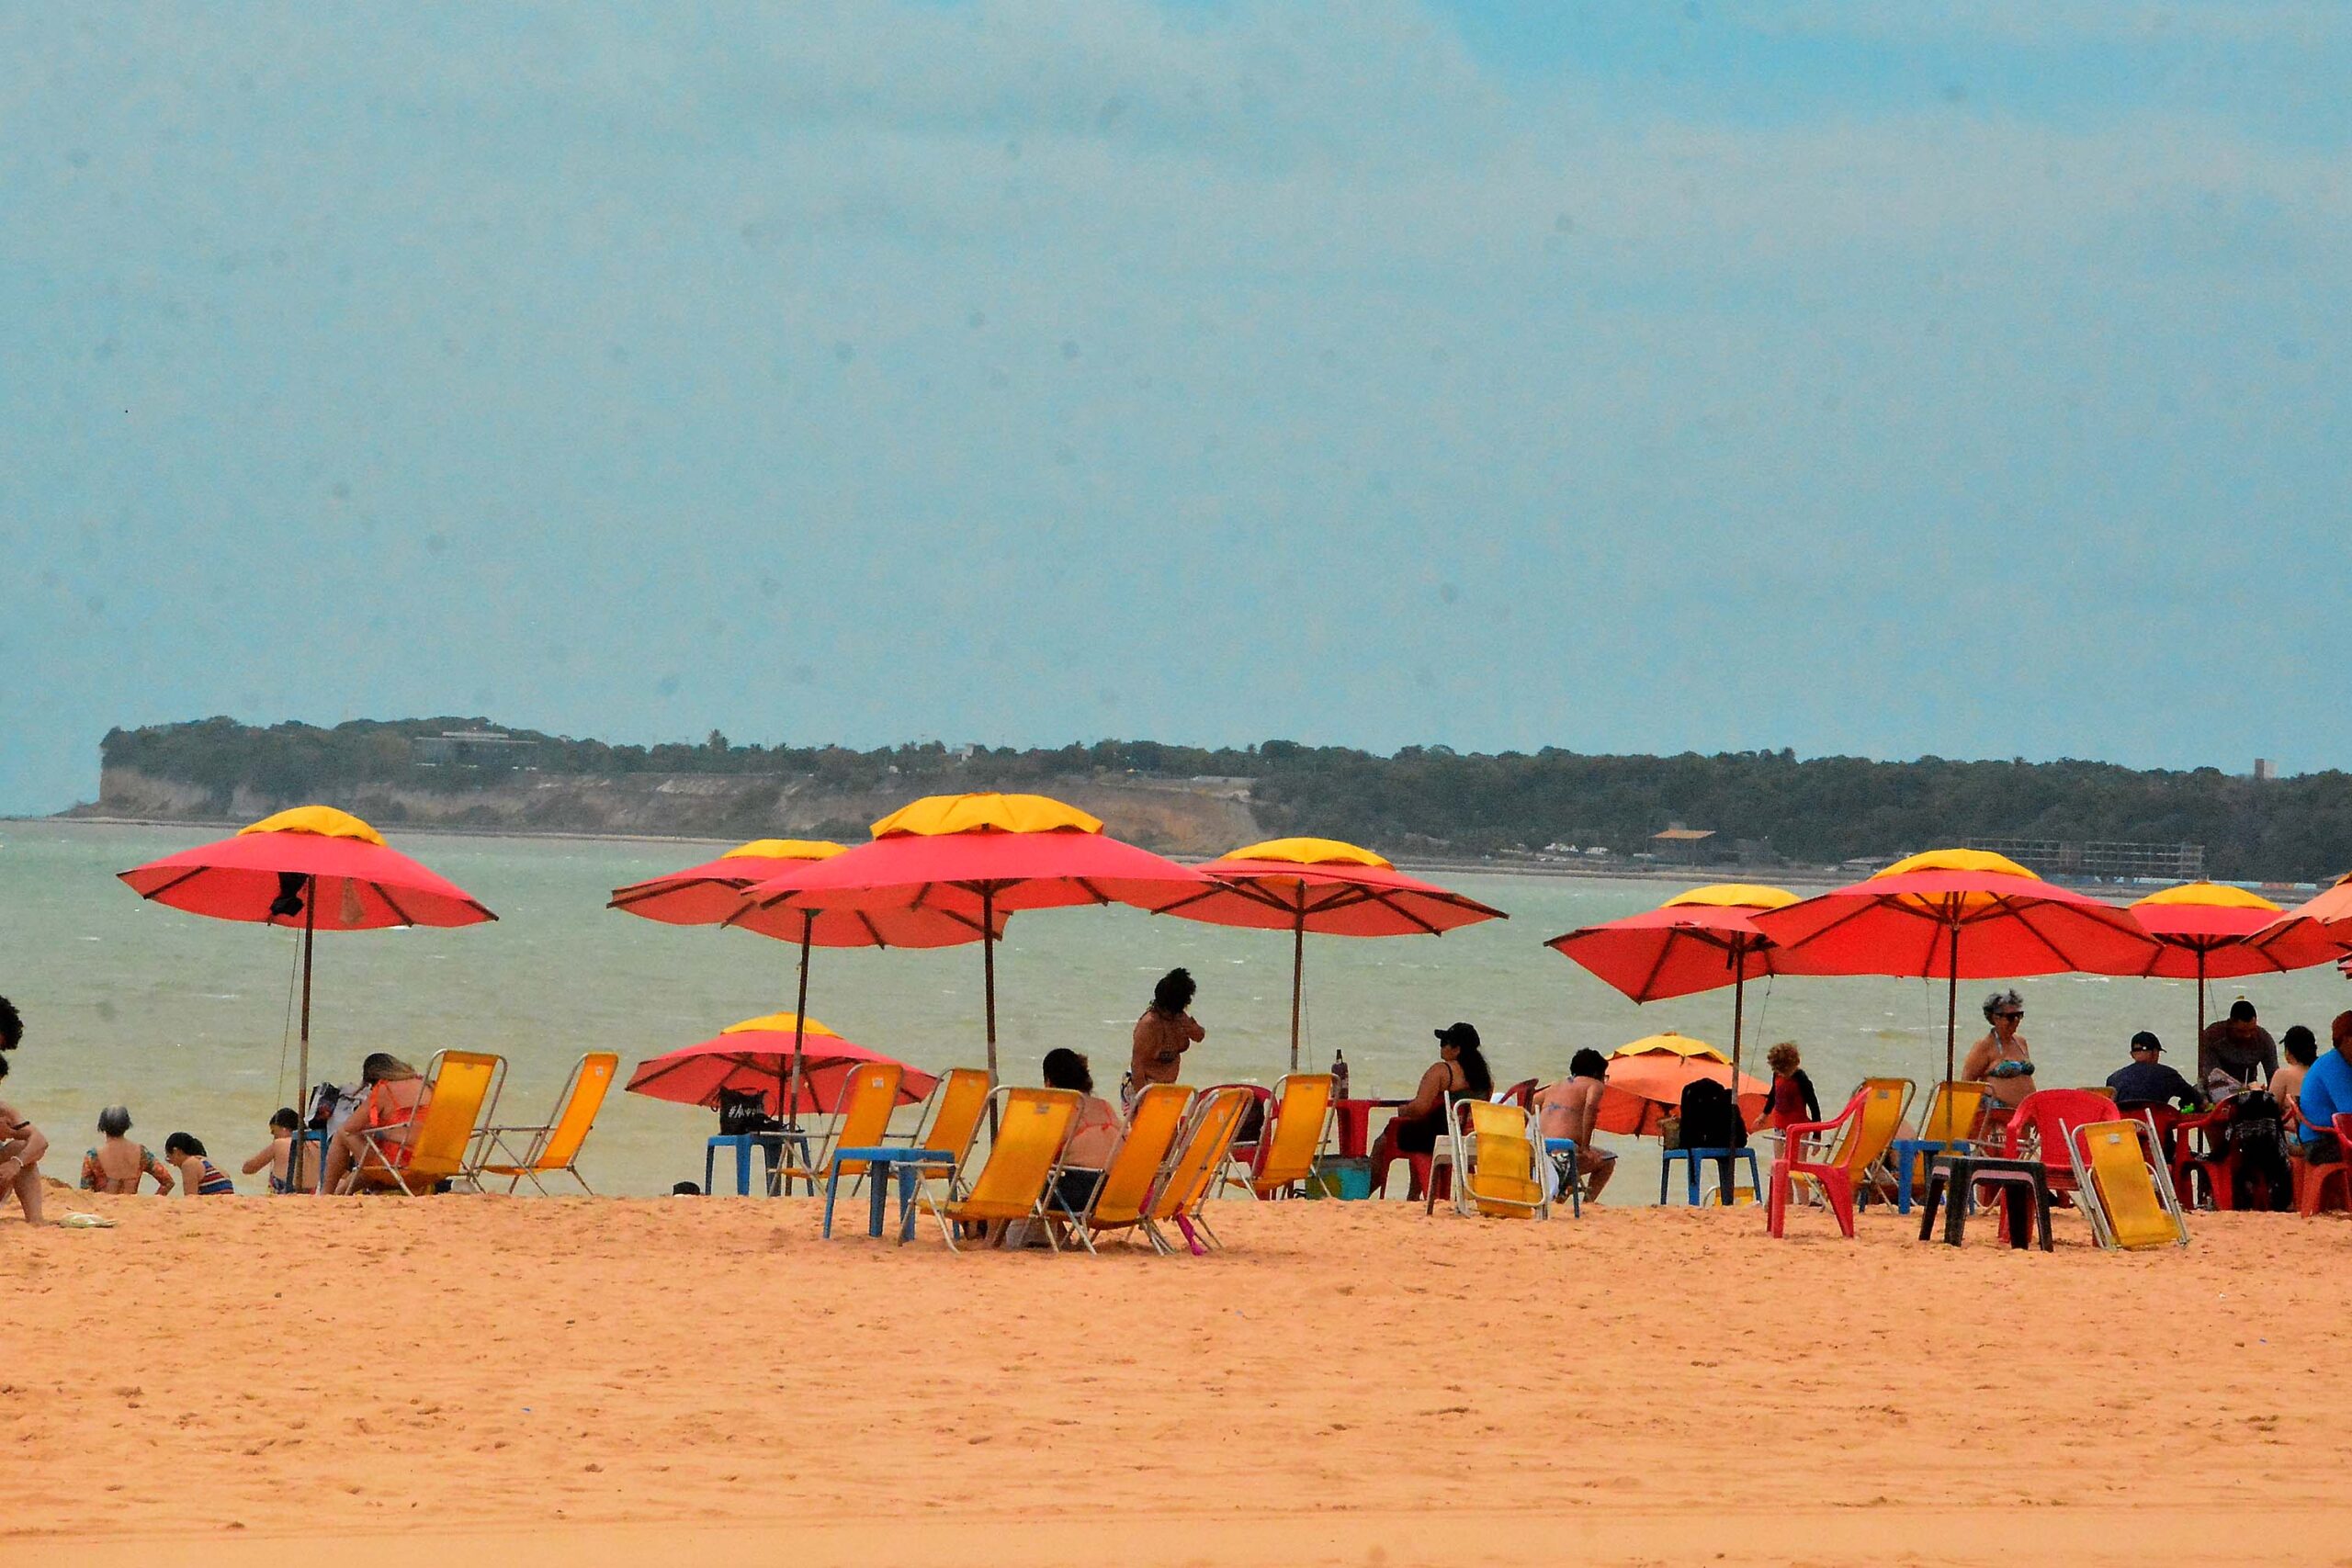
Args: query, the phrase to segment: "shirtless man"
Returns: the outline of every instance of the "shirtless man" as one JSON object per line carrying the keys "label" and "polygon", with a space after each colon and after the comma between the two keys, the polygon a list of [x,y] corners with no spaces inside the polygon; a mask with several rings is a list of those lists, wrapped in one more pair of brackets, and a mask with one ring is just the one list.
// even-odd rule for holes
{"label": "shirtless man", "polygon": [[[44,1222],[42,1180],[38,1162],[49,1146],[45,1136],[9,1104],[0,1100],[0,1195],[13,1190],[21,1203],[27,1224],[39,1224]],[[5,1079],[9,1066],[7,1056],[0,1054],[0,1079]]]}
{"label": "shirtless man", "polygon": [[1565,1150],[1554,1155],[1555,1169],[1563,1188],[1580,1175],[1586,1179],[1585,1196],[1598,1200],[1614,1168],[1618,1156],[1594,1147],[1593,1136],[1605,1085],[1606,1059],[1596,1049],[1579,1049],[1572,1058],[1570,1077],[1542,1090],[1536,1100],[1542,1136],[1573,1140],[1577,1149],[1573,1170],[1568,1168]]}

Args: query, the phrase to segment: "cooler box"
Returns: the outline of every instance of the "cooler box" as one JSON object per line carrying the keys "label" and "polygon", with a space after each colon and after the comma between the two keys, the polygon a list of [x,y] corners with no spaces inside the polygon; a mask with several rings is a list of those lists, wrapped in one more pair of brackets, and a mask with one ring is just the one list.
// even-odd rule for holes
{"label": "cooler box", "polygon": [[1371,1160],[1367,1157],[1330,1156],[1317,1159],[1312,1174],[1303,1185],[1303,1195],[1311,1199],[1367,1200],[1371,1197]]}

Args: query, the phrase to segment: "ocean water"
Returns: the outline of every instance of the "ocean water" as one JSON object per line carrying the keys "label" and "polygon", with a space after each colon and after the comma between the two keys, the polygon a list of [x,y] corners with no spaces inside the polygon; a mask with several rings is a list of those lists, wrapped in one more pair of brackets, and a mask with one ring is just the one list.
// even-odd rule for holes
{"label": "ocean water", "polygon": [[[511,1063],[502,1121],[542,1120],[580,1052],[610,1047],[628,1066],[743,1018],[791,1007],[796,948],[749,932],[672,928],[605,909],[610,888],[708,857],[696,844],[411,835],[394,843],[469,889],[502,917],[487,927],[322,934],[317,941],[311,1079],[352,1080],[364,1053],[387,1048],[420,1063],[438,1047],[497,1050]],[[138,1136],[155,1146],[175,1129],[197,1134],[224,1167],[262,1146],[270,1111],[292,1100],[296,933],[208,919],[146,903],[112,873],[217,836],[211,829],[22,822],[0,825],[0,987],[28,1018],[7,1096],[41,1123],[71,1167],[106,1103],[130,1105]],[[1672,884],[1464,874],[1454,884],[1512,916],[1435,938],[1307,938],[1304,1066],[1321,1068],[1344,1049],[1357,1093],[1407,1093],[1433,1055],[1432,1030],[1459,1018],[1479,1027],[1498,1083],[1562,1075],[1572,1053],[1670,1028],[1728,1046],[1730,991],[1638,1007],[1540,943],[1559,932],[1653,906]],[[1131,1024],[1168,966],[1191,967],[1208,1038],[1191,1054],[1187,1081],[1273,1080],[1286,1065],[1291,943],[1287,934],[1234,931],[1114,907],[1014,915],[997,958],[1001,1059],[1006,1081],[1035,1081],[1036,1061],[1055,1045],[1087,1052],[1106,1091],[1124,1069]],[[1794,1039],[1826,1101],[1868,1074],[1940,1077],[1945,995],[1939,983],[1837,977],[1750,984],[1748,1048]],[[932,1069],[983,1061],[980,952],[978,946],[931,952],[816,951],[808,1010],[843,1035]],[[2186,982],[2055,976],[2018,981],[2044,1086],[2097,1082],[2123,1061],[2132,1031],[2153,1027],[2193,1069],[2194,987]],[[651,1195],[700,1174],[711,1113],[616,1092],[589,1144],[582,1166],[600,1192]],[[2214,1008],[2248,994],[2275,1034],[2298,1021],[2321,1032],[2352,992],[2331,967],[2213,986]],[[1630,1161],[1612,1199],[1655,1197],[1655,1152],[1617,1139]],[[1973,985],[1962,996],[1962,1047],[1980,1030]]]}

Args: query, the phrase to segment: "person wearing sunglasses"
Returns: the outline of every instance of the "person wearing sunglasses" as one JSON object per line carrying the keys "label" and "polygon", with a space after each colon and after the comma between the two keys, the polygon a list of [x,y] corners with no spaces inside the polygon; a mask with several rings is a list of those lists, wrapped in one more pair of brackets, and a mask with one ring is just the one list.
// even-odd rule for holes
{"label": "person wearing sunglasses", "polygon": [[1962,1078],[1988,1083],[1995,1099],[2005,1107],[2014,1108],[2034,1090],[2034,1067],[2030,1044],[2019,1031],[2025,1010],[2020,994],[2013,988],[1987,996],[1982,1009],[1989,1029],[1969,1050],[1962,1069]]}

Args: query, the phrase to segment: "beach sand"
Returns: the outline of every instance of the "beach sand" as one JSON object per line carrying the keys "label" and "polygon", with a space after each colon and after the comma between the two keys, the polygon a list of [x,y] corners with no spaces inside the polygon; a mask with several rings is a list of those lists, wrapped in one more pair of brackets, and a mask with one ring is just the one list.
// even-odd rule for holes
{"label": "beach sand", "polygon": [[75,1200],[119,1222],[107,1232],[0,1226],[9,1285],[0,1377],[0,1561],[108,1565],[251,1563],[326,1550],[337,1564],[740,1561],[1188,1564],[1581,1562],[2032,1563],[2352,1560],[2352,1495],[2340,1443],[2352,1378],[2340,1335],[2352,1231],[2341,1217],[2201,1216],[2187,1252],[2098,1254],[2079,1216],[2062,1215],[2055,1256],[1996,1249],[1987,1223],[1963,1252],[1917,1244],[1908,1223],[1871,1214],[1850,1246],[1817,1213],[1774,1244],[1757,1213],[1605,1208],[1545,1224],[1466,1220],[1403,1204],[1220,1204],[1228,1252],[1210,1258],[944,1252],[933,1230],[905,1249],[855,1234],[823,1242],[808,1201]]}

